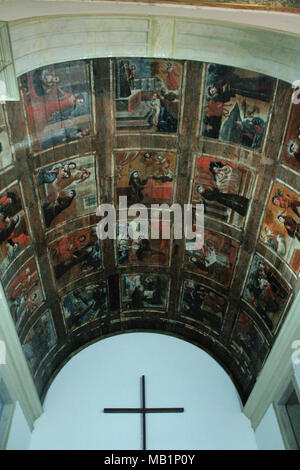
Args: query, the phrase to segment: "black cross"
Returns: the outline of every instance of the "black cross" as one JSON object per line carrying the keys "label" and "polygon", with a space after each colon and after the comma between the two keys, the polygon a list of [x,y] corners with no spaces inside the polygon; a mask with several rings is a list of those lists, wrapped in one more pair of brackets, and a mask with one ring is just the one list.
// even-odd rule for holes
{"label": "black cross", "polygon": [[146,450],[146,413],[172,413],[170,412],[179,413],[184,412],[184,408],[146,408],[145,391],[145,377],[143,374],[142,379],[142,408],[104,408],[104,413],[141,413],[143,420],[143,450]]}

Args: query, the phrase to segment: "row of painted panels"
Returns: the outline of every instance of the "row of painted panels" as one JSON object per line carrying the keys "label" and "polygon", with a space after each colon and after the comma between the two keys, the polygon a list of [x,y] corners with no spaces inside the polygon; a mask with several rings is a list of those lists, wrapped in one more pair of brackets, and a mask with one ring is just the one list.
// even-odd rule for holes
{"label": "row of painted panels", "polygon": [[[93,132],[94,121],[92,68],[86,60],[42,67],[21,77],[21,88],[26,110],[30,139],[30,144],[35,152],[64,143],[80,139]],[[206,67],[205,83],[203,88],[202,110],[198,125],[200,135],[257,150],[262,149],[264,137],[267,139],[267,127],[276,83],[275,79],[253,72],[222,65],[211,64]],[[183,87],[191,87],[183,62],[153,59],[116,59],[112,67],[113,83],[112,87],[115,99],[115,111],[116,131],[163,133],[176,133],[180,126],[181,109],[183,105]],[[282,162],[298,172],[300,167],[299,130],[300,106],[294,105],[282,154]],[[1,135],[5,152],[1,166],[2,168],[11,162],[12,155],[6,143],[5,128]],[[14,143],[16,147],[29,145],[27,141]],[[102,76],[100,64],[96,74]]]}
{"label": "row of painted panels", "polygon": [[[291,291],[290,286],[282,278],[278,272],[259,254],[255,254],[243,289],[242,298],[254,309],[259,320],[271,334],[275,335],[284,317],[289,302]],[[119,305],[121,312],[126,312],[140,310],[168,310],[170,287],[170,277],[164,273],[120,274],[120,286],[115,286],[110,298],[120,299]],[[43,305],[45,298],[35,258],[31,258],[5,287],[6,294],[12,314],[18,328],[22,330],[35,311]],[[207,315],[206,320],[201,321],[217,334],[221,332],[225,320],[228,303],[225,296],[204,285],[198,285],[199,281],[189,279],[184,282],[181,299],[178,309],[179,314],[198,320],[205,311]],[[62,305],[65,314],[66,326],[70,331],[88,321],[95,311],[107,313],[108,306],[106,284],[100,283],[63,296]],[[67,260],[63,267],[72,277],[72,281],[79,277],[85,276],[101,269],[100,263],[93,263],[94,245],[88,245],[76,252],[74,258]],[[213,272],[218,272],[225,267],[226,257],[220,254],[213,257],[218,259],[207,266],[203,261],[198,261],[200,268]],[[83,300],[87,294],[90,300]],[[55,275],[60,273],[56,268]]]}
{"label": "row of painted panels", "polygon": [[[61,162],[55,165],[37,170],[35,178],[41,216],[45,230],[51,234],[51,248],[54,265],[61,263],[68,257],[67,248],[63,248],[64,243],[74,245],[74,239],[82,240],[77,249],[89,245],[92,237],[96,238],[95,230],[88,237],[84,230],[81,236],[72,233],[54,242],[65,233],[64,227],[73,220],[95,213],[101,198],[101,189],[97,180],[95,168],[95,156],[90,155]],[[191,202],[204,205],[205,216],[242,229],[251,211],[251,204],[255,181],[252,171],[241,165],[237,165],[229,161],[198,155],[195,158],[194,181],[193,179]],[[127,151],[115,153],[114,194],[117,209],[120,196],[127,196],[128,206],[142,202],[147,208],[152,204],[173,203],[176,180],[176,163],[175,154],[171,152]],[[287,262],[295,274],[300,272],[300,195],[281,181],[275,181],[270,185],[266,208],[260,229],[260,241]],[[31,243],[31,234],[23,198],[21,184],[13,183],[0,193],[0,266],[3,273]],[[170,265],[170,240],[135,241],[120,235],[117,238],[117,261],[120,266],[133,265]],[[213,250],[226,258],[228,267],[218,281],[222,284],[229,287],[238,251],[238,243],[221,235],[214,235],[207,232],[205,248],[187,258],[186,262],[196,269],[196,261],[209,263],[204,251]],[[158,224],[160,230],[168,228],[166,221]],[[134,224],[134,220],[129,220],[129,225]]]}
{"label": "row of painted panels", "polygon": [[[181,297],[181,320],[190,322],[197,328],[203,330],[203,326],[219,334],[222,328],[226,309],[226,300],[207,287],[191,280],[186,280],[183,285]],[[108,308],[107,287],[105,281],[85,286],[70,293],[62,299],[62,308],[66,326],[71,331],[78,330],[81,326],[93,323],[106,317]],[[269,352],[271,346],[254,319],[242,310],[237,318],[231,338],[230,347],[250,374],[250,379],[256,378]],[[143,275],[122,275],[121,282],[122,302],[125,308],[131,308],[153,310],[157,308],[165,308],[166,303],[168,280],[164,275]],[[51,312],[46,310],[33,325],[24,340],[22,345],[33,374],[35,375],[48,354],[57,344],[57,339]],[[256,256],[251,272],[253,286],[260,277],[267,279],[267,264]],[[275,301],[272,295],[264,295],[264,300],[260,299],[264,305],[272,303],[273,310]],[[287,294],[281,286],[281,292],[277,299],[278,305]],[[250,281],[245,289],[250,289]],[[272,316],[275,320],[276,313]],[[271,286],[275,286],[275,281]]]}

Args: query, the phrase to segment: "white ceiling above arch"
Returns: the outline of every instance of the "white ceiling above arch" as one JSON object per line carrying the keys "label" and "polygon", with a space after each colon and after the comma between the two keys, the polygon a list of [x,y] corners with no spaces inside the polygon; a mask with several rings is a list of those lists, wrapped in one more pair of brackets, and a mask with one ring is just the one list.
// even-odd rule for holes
{"label": "white ceiling above arch", "polygon": [[14,57],[17,76],[44,65],[72,60],[105,57],[166,57],[174,59],[187,59],[226,64],[256,71],[290,82],[300,78],[300,65],[296,59],[300,52],[300,38],[292,34],[270,31],[252,27],[214,21],[150,16],[128,16],[82,15],[80,16],[61,16],[25,19],[9,23]]}

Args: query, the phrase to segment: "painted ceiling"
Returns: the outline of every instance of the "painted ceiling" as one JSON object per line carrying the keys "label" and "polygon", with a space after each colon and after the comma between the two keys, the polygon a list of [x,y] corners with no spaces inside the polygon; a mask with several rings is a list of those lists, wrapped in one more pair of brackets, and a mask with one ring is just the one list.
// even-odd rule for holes
{"label": "painted ceiling", "polygon": [[[291,103],[292,89],[289,84],[254,72],[216,64],[156,59],[120,59],[116,58],[55,64],[32,71],[19,78],[21,101],[1,104],[0,125],[1,172],[0,177],[0,259],[1,279],[21,343],[39,393],[43,398],[54,376],[71,355],[93,341],[115,334],[132,331],[154,331],[174,335],[198,345],[212,355],[231,376],[244,403],[249,395],[286,317],[299,285],[300,257],[300,105]],[[101,218],[95,214],[99,204],[113,203],[118,210],[119,196],[127,196],[129,204],[142,203],[150,210],[150,204],[198,203],[205,209],[204,246],[198,250],[187,248],[184,239],[132,239],[117,233],[116,239],[99,240],[96,229]],[[174,229],[172,221],[157,222],[156,229]],[[133,219],[128,217],[128,226],[134,227]]]}

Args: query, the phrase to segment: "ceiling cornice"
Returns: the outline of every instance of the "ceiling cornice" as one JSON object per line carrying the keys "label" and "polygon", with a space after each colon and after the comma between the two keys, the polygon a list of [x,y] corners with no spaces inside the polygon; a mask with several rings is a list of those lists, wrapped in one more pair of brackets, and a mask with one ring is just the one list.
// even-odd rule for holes
{"label": "ceiling cornice", "polygon": [[118,1],[116,2],[108,1],[56,0],[23,0],[0,0],[0,19],[4,21],[11,21],[34,17],[60,15],[85,15],[89,14],[94,15],[139,15],[164,16],[216,21],[220,21],[247,26],[252,26],[285,32],[297,35],[299,31],[299,16],[293,11],[282,10],[278,11],[271,9],[266,10],[260,7],[253,9],[249,9],[249,5],[234,5],[212,6],[207,2],[203,4],[184,4],[181,2],[176,3],[128,2]]}

